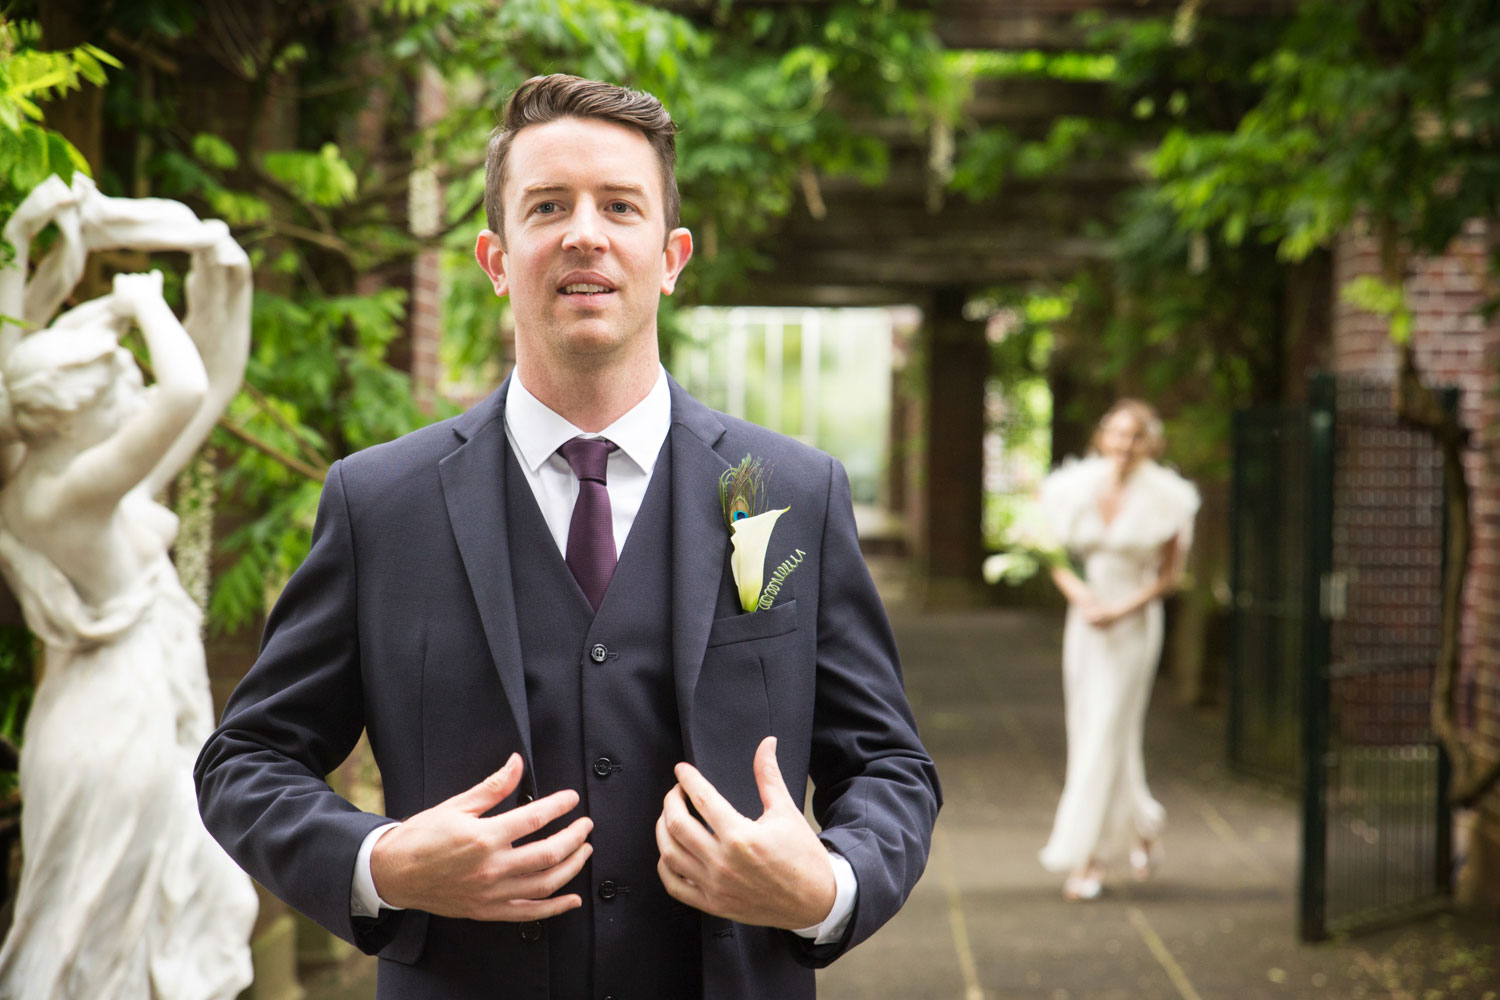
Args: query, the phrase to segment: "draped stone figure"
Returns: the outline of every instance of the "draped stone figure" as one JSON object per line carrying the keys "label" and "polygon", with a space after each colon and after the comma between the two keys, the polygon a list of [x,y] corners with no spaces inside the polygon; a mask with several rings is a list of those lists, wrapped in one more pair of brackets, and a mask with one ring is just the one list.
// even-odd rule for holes
{"label": "draped stone figure", "polygon": [[[0,953],[0,1000],[143,998],[164,1000],[231,1000],[252,980],[248,941],[258,905],[251,881],[204,831],[196,806],[190,769],[214,722],[197,607],[182,587],[169,556],[177,518],[155,498],[193,456],[241,383],[249,342],[251,281],[248,259],[221,221],[201,221],[185,206],[167,200],[105,198],[81,173],[70,187],[54,176],[30,194],[3,228],[17,255],[0,273],[0,313],[10,321],[0,328],[0,439],[7,441],[0,499],[0,569],[45,649],[44,665],[24,734],[20,763],[23,863],[13,924]],[[163,299],[161,273],[118,275],[110,293],[52,318],[79,280],[89,252],[122,248],[189,253],[186,317],[181,323]],[[150,388],[119,337],[133,326],[142,332],[155,378]],[[28,243],[50,222],[61,236],[28,280]]]}

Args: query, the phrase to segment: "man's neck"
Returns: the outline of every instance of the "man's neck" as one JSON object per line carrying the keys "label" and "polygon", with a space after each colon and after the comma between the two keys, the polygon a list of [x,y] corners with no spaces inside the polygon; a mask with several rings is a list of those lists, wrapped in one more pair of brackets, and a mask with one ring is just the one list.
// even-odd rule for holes
{"label": "man's neck", "polygon": [[517,359],[516,369],[526,390],[538,400],[582,431],[596,433],[610,426],[644,399],[654,386],[661,365],[657,355],[633,360],[629,365],[603,365],[585,370],[540,364],[520,353]]}

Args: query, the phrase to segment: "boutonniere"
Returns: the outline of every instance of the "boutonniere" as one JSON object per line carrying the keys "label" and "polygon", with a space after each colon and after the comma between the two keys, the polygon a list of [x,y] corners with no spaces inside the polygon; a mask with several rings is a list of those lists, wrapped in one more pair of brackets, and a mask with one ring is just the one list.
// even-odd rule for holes
{"label": "boutonniere", "polygon": [[800,548],[779,566],[763,591],[765,555],[773,528],[778,518],[791,508],[765,510],[765,485],[771,468],[759,459],[747,455],[739,464],[724,471],[719,480],[719,493],[726,525],[730,531],[733,550],[730,563],[742,609],[746,612],[769,608],[785,579],[806,556]]}

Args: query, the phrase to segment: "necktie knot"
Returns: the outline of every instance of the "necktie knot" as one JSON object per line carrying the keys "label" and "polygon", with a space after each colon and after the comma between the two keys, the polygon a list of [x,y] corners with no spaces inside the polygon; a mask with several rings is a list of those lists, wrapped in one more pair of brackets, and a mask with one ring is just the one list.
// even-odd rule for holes
{"label": "necktie knot", "polygon": [[558,450],[580,481],[586,480],[606,484],[608,455],[618,447],[614,443],[602,438],[575,437],[561,445]]}

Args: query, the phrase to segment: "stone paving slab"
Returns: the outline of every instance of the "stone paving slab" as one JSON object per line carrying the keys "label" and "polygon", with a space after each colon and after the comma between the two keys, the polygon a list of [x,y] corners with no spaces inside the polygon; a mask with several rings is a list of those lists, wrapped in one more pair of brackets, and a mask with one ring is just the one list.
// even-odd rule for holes
{"label": "stone paving slab", "polygon": [[[1444,916],[1344,942],[1309,947],[1296,940],[1295,909],[1300,827],[1297,803],[1278,792],[1232,776],[1225,767],[1221,721],[1215,713],[1181,709],[1160,689],[1147,717],[1147,778],[1168,812],[1164,865],[1155,880],[1140,885],[1116,876],[1096,903],[1069,903],[1060,897],[1060,878],[1042,869],[1035,858],[1049,831],[1065,764],[1060,673],[1061,614],[1049,611],[991,610],[925,616],[897,610],[894,615],[909,691],[924,739],[937,761],[947,800],[935,834],[933,859],[907,906],[885,929],[818,976],[821,1000],[1363,1000],[1500,1000],[1496,973],[1500,926],[1492,917]],[[374,993],[367,959],[309,982],[308,1000],[368,1000]]]}
{"label": "stone paving slab", "polygon": [[1401,1000],[1495,997],[1494,946],[1500,943],[1500,923],[1448,916],[1348,942],[1313,947],[1297,942],[1295,921],[1300,829],[1298,804],[1281,793],[1231,776],[1224,765],[1222,726],[1217,714],[1180,708],[1159,689],[1147,720],[1147,778],[1168,812],[1164,865],[1154,880],[1140,885],[1117,873],[1096,903],[1063,901],[1058,877],[1041,869],[1035,855],[1048,835],[1065,765],[1060,668],[1061,615],[1055,612],[992,610],[935,616],[894,615],[909,688],[924,740],[937,761],[946,796],[932,863],[905,910],[877,936],[819,976],[823,1000],[891,1000],[933,997],[993,1000],[1234,1000],[1389,997]]}

